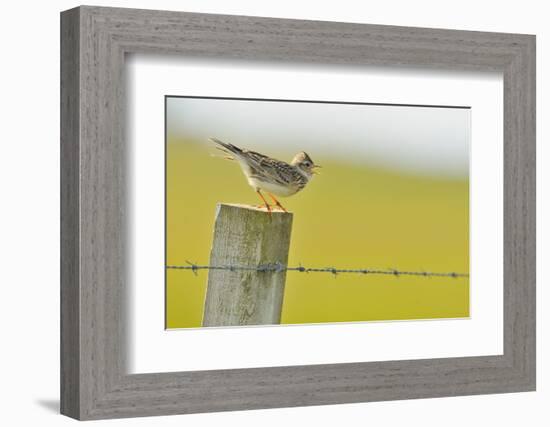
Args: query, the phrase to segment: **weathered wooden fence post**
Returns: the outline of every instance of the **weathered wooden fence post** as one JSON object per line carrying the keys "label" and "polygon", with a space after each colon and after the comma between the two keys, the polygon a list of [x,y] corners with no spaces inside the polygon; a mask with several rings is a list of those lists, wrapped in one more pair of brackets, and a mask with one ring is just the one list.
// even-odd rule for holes
{"label": "weathered wooden fence post", "polygon": [[[278,263],[287,266],[293,214],[277,211],[272,212],[271,218],[265,210],[250,206],[226,204],[217,204],[213,241],[210,259],[210,266],[255,266]],[[227,326],[280,324],[284,289],[286,276],[286,271],[225,270],[209,270],[203,318],[203,326]]]}

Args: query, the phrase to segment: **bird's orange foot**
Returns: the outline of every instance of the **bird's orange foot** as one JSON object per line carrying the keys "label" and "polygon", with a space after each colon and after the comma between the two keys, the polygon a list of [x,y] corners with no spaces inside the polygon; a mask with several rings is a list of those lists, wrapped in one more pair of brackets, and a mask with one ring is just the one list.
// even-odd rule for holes
{"label": "bird's orange foot", "polygon": [[280,204],[280,203],[271,193],[267,193],[276,205],[278,208],[287,213],[289,212]]}
{"label": "bird's orange foot", "polygon": [[267,210],[270,217],[271,217],[271,211],[272,213],[271,207],[267,202],[261,193],[259,189],[255,190],[262,200],[264,204],[264,205],[259,206],[257,207],[261,208],[265,207]]}
{"label": "bird's orange foot", "polygon": [[253,205],[254,207],[258,209],[265,210],[268,214],[271,219],[272,216],[272,212],[273,208],[272,206],[267,204],[268,205],[262,204],[264,205]]}
{"label": "bird's orange foot", "polygon": [[288,211],[279,203],[275,204],[277,205],[277,207],[286,213],[288,213]]}

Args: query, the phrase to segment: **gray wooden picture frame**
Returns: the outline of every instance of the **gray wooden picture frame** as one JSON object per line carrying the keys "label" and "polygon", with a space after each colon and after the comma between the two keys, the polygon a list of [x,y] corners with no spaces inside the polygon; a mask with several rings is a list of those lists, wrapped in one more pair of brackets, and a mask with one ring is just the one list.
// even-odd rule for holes
{"label": "gray wooden picture frame", "polygon": [[[219,15],[81,6],[61,13],[61,413],[82,420],[358,402],[525,391],[535,390],[535,36],[529,35],[493,33]],[[126,176],[124,54],[134,52],[217,58],[237,58],[356,66],[367,65],[406,66],[456,70],[487,70],[503,72],[504,84],[504,350],[503,355],[416,360],[334,364],[128,375],[126,368],[126,236]]]}

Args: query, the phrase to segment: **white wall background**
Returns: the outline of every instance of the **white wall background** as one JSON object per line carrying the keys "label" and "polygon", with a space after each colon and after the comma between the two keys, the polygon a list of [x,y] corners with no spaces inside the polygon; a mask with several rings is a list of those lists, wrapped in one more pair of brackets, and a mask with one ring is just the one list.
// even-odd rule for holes
{"label": "white wall background", "polygon": [[[0,87],[0,201],[0,318],[2,329],[0,392],[2,404],[0,419],[3,425],[67,426],[73,421],[58,414],[59,340],[59,11],[76,6],[79,2],[58,0],[47,2],[10,2],[3,5],[1,26],[2,56]],[[98,5],[339,21],[537,34],[538,76],[538,219],[549,217],[548,185],[549,171],[545,165],[550,161],[548,145],[541,143],[549,137],[549,125],[543,121],[550,116],[548,77],[550,73],[550,30],[545,2],[535,0],[511,1],[489,1],[463,0],[459,2],[388,0],[382,2],[290,0],[265,1],[243,0],[186,0],[94,1]],[[549,257],[548,225],[541,220],[538,225],[539,270],[538,275],[538,392],[344,405],[136,419],[109,421],[109,425],[132,426],[158,425],[217,426],[341,425],[430,426],[498,425],[503,426],[543,426],[549,423],[550,375],[547,362],[550,339],[547,325],[550,321],[549,292],[543,286],[549,282],[549,269],[543,270],[544,260]]]}

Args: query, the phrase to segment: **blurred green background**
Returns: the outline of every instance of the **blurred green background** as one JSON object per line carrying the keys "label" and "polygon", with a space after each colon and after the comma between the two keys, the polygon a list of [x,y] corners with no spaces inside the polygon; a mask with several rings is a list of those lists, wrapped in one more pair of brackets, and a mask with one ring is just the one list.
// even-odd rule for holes
{"label": "blurred green background", "polygon": [[[321,175],[315,177],[305,190],[290,198],[280,199],[284,206],[294,214],[289,264],[317,267],[370,268],[469,273],[469,185],[467,176],[423,173],[365,162],[349,161],[321,150],[319,154],[306,149],[315,162],[322,165]],[[282,324],[469,317],[469,279],[378,276],[342,274],[334,277],[330,274],[288,272],[282,316]],[[237,163],[213,157],[211,145],[206,139],[186,136],[172,130],[167,128],[166,237],[168,265],[184,265],[187,260],[208,265],[215,209],[218,202],[256,204],[260,201],[247,183]],[[168,270],[166,288],[167,328],[200,327],[208,273],[202,270],[196,277],[190,270]],[[289,161],[295,152],[302,150],[305,146],[259,148],[230,139],[232,143]],[[223,135],[211,134],[222,139]]]}

